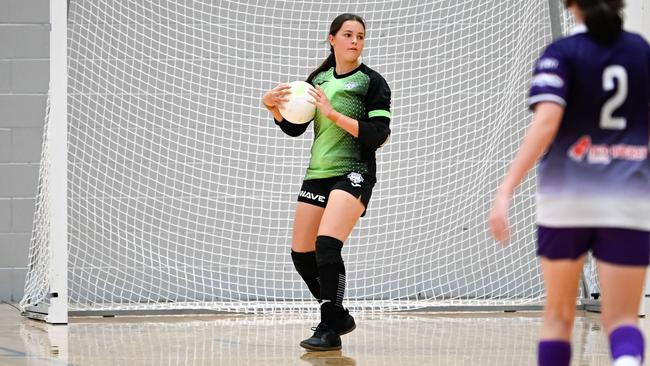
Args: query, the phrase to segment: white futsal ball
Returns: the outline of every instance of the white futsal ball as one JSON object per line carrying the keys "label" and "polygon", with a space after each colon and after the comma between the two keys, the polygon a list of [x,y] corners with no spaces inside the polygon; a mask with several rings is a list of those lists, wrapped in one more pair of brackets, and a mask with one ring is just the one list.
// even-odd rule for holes
{"label": "white futsal ball", "polygon": [[308,83],[304,81],[295,81],[290,83],[289,82],[291,94],[287,95],[288,102],[283,103],[279,110],[282,116],[291,123],[302,124],[309,122],[315,117],[315,104],[309,103],[314,101],[314,99],[307,91],[314,88]]}

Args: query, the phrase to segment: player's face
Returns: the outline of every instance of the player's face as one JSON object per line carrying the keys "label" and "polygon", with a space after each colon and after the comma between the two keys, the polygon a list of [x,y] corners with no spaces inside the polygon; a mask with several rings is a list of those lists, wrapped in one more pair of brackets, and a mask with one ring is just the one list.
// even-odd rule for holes
{"label": "player's face", "polygon": [[359,22],[353,20],[349,20],[344,22],[342,26],[334,36],[329,35],[330,43],[334,47],[334,51],[338,58],[346,62],[356,62],[360,56],[364,46],[365,38],[365,31],[363,25]]}

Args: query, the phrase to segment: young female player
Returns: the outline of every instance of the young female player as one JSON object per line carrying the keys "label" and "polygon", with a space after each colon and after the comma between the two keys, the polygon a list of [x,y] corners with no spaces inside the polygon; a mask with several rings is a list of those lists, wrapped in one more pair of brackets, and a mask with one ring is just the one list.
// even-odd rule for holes
{"label": "young female player", "polygon": [[570,338],[575,314],[577,288],[586,253],[589,249],[597,259],[602,296],[602,323],[608,335],[614,365],[640,365],[644,355],[644,340],[636,322],[649,258],[650,236],[650,163],[648,159],[650,84],[650,46],[639,36],[621,30],[622,21],[619,13],[623,5],[621,0],[566,0],[565,4],[573,14],[578,24],[570,36],[551,43],[536,64],[530,92],[529,106],[534,110],[533,122],[495,198],[489,219],[491,233],[500,242],[508,239],[507,211],[514,191],[539,157],[537,202],[538,248],[546,290],[546,302],[538,350],[538,365],[569,365],[571,356]]}
{"label": "young female player", "polygon": [[[315,329],[313,336],[301,342],[301,346],[310,350],[335,350],[341,348],[340,335],[348,333],[356,327],[354,320],[342,304],[345,287],[345,269],[341,254],[342,247],[359,218],[364,215],[376,180],[375,150],[387,142],[389,134],[391,92],[383,77],[360,61],[365,41],[365,24],[362,18],[353,14],[340,14],[331,23],[328,38],[331,54],[306,80],[316,88],[312,92],[317,110],[314,120],[314,140],[311,151],[311,157],[298,199],[294,220],[291,256],[296,269],[313,295],[321,303],[321,322]],[[282,84],[265,93],[263,102],[281,129],[290,136],[300,136],[306,129],[308,124],[294,124],[282,117],[278,108],[287,98],[289,86]]]}

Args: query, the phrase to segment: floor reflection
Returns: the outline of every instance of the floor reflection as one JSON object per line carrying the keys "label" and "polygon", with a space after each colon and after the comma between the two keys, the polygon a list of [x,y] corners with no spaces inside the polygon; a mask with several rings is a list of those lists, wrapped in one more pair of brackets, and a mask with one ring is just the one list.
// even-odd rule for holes
{"label": "floor reflection", "polygon": [[302,360],[313,366],[356,366],[357,362],[353,358],[343,355],[343,351],[328,351],[326,352],[307,352],[303,354],[300,358]]}
{"label": "floor reflection", "polygon": [[[313,332],[309,329],[316,324],[316,316],[285,315],[281,316],[195,316],[91,318],[73,318],[69,326],[53,326],[20,317],[16,312],[9,314],[7,309],[0,307],[0,365],[111,365],[230,365],[234,366],[263,365],[341,366],[376,365],[534,365],[537,333],[541,321],[539,313],[502,314],[497,313],[449,315],[408,313],[378,315],[356,314],[358,329],[342,337],[343,351],[325,352],[306,352],[297,344]],[[573,365],[610,365],[609,351],[596,314],[583,314],[576,321],[573,346]],[[641,324],[647,329],[645,318]]]}

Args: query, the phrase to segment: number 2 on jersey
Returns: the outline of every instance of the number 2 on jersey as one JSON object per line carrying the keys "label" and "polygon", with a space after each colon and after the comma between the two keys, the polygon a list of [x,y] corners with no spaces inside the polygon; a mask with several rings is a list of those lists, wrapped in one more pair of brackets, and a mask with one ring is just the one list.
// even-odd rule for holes
{"label": "number 2 on jersey", "polygon": [[603,89],[606,91],[612,91],[615,87],[614,79],[616,80],[618,85],[617,89],[613,96],[606,101],[601,110],[600,121],[600,128],[605,129],[613,129],[620,130],[626,128],[626,119],[623,117],[616,117],[612,116],[613,112],[621,106],[626,100],[628,92],[628,79],[626,69],[619,65],[613,65],[605,68],[603,75]]}

